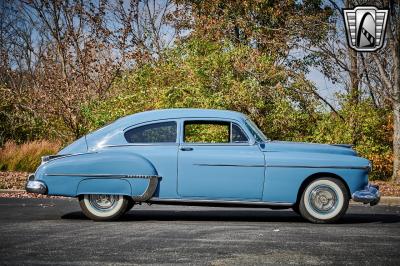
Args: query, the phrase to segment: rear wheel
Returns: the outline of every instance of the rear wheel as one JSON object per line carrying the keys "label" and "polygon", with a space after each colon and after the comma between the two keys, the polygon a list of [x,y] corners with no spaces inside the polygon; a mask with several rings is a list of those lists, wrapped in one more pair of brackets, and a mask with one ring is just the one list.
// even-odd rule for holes
{"label": "rear wheel", "polygon": [[343,182],[334,178],[326,177],[324,178],[320,178],[313,181],[307,186],[303,192],[299,205],[299,213],[306,219],[315,223],[328,223],[335,222],[343,216],[347,210],[349,203],[349,194]]}
{"label": "rear wheel", "polygon": [[102,221],[113,220],[117,219],[124,214],[128,206],[128,200],[124,196],[120,195],[105,195],[89,194],[79,196],[80,206],[84,214],[89,218],[96,221]]}
{"label": "rear wheel", "polygon": [[126,197],[126,198],[128,201],[127,207],[125,211],[125,213],[126,213],[132,209],[135,203],[132,198]]}

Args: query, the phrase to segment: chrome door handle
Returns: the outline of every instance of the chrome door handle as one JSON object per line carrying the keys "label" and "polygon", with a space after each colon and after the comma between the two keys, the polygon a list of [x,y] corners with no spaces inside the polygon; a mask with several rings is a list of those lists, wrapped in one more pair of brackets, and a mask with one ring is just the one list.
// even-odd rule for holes
{"label": "chrome door handle", "polygon": [[180,150],[183,151],[191,151],[194,149],[190,147],[181,147]]}

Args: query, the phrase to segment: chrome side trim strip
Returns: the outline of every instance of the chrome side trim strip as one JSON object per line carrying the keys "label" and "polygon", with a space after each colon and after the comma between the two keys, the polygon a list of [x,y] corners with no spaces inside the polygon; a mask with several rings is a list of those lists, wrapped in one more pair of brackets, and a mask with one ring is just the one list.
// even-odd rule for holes
{"label": "chrome side trim strip", "polygon": [[238,164],[194,164],[192,165],[201,166],[214,166],[231,167],[265,167],[265,165],[254,165]]}
{"label": "chrome side trim strip", "polygon": [[207,204],[214,205],[212,204],[221,205],[229,205],[252,206],[256,207],[259,206],[261,207],[274,206],[288,207],[293,206],[293,203],[285,202],[272,202],[254,201],[250,201],[228,200],[217,200],[195,199],[170,199],[158,198],[154,197],[147,201],[148,203],[161,204],[197,204],[195,203]]}
{"label": "chrome side trim strip", "polygon": [[47,176],[75,176],[101,178],[142,178],[147,179],[156,178],[158,179],[162,177],[155,175],[135,175],[115,174],[91,174],[79,173],[75,174],[65,173],[57,173],[53,174],[44,174]]}
{"label": "chrome side trim strip", "polygon": [[343,169],[357,169],[368,170],[369,168],[369,166],[359,166],[361,167],[353,166],[313,166],[295,165],[266,165],[266,167],[291,168],[326,168]]}
{"label": "chrome side trim strip", "polygon": [[201,164],[194,164],[192,165],[201,166],[207,166],[236,167],[263,167],[290,168],[325,168],[344,169],[355,169],[368,170],[369,166],[362,167],[346,166],[317,166],[297,165],[248,165],[242,164],[244,165],[238,164],[203,164],[199,163]]}

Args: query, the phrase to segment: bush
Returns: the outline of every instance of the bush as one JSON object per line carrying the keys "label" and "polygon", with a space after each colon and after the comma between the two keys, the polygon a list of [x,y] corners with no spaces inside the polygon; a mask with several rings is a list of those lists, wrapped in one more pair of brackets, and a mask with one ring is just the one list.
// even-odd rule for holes
{"label": "bush", "polygon": [[53,154],[57,153],[61,146],[61,143],[57,142],[52,142],[45,140],[38,141],[34,141],[18,145],[15,142],[9,141],[0,149],[0,171],[20,171],[33,172],[39,166],[41,161],[41,157],[46,155]]}

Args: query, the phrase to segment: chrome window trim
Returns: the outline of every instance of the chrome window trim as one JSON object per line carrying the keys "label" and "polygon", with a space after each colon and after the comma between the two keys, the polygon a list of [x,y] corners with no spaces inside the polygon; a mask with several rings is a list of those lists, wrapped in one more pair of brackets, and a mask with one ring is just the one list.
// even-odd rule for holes
{"label": "chrome window trim", "polygon": [[248,143],[188,143],[190,142],[186,143],[186,142],[181,144],[182,147],[187,146],[225,146],[223,147],[230,146],[253,146]]}
{"label": "chrome window trim", "polygon": [[103,148],[110,148],[121,147],[138,146],[176,146],[180,145],[178,143],[168,142],[156,142],[152,143],[133,143],[119,144],[115,144],[105,145],[101,147]]}
{"label": "chrome window trim", "polygon": [[[195,118],[182,118],[181,121],[181,129],[180,144],[183,145],[193,146],[197,145],[202,146],[250,146],[255,144],[255,141],[251,135],[252,134],[249,135],[247,131],[241,126],[241,122],[235,119],[225,118],[220,118],[208,117],[204,118],[202,117],[199,117]],[[185,132],[184,128],[185,124],[188,121],[206,121],[225,122],[229,123],[230,136],[230,142],[226,143],[215,143],[185,142],[184,140],[184,136]],[[239,128],[245,135],[248,140],[247,142],[237,142],[239,143],[232,142],[232,125],[233,123],[239,127]]]}

